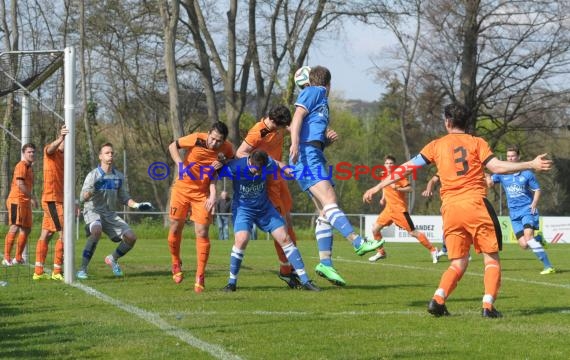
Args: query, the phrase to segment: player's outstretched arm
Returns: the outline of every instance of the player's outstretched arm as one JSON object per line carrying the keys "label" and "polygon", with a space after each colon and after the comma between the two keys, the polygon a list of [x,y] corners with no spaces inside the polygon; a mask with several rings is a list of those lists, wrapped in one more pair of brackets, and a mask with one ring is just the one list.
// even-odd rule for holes
{"label": "player's outstretched arm", "polygon": [[487,169],[494,173],[500,174],[511,173],[526,170],[545,171],[549,171],[552,167],[552,160],[546,159],[547,154],[546,153],[539,155],[531,161],[523,162],[515,162],[503,161],[496,158],[491,159],[486,165]]}
{"label": "player's outstretched arm", "polygon": [[407,177],[419,167],[422,166],[415,165],[411,160],[397,167],[405,169],[403,172],[396,172],[391,175],[386,177],[379,183],[375,186],[367,190],[363,196],[363,202],[370,203],[374,195],[378,192],[385,187],[390,185],[398,181],[403,178]]}

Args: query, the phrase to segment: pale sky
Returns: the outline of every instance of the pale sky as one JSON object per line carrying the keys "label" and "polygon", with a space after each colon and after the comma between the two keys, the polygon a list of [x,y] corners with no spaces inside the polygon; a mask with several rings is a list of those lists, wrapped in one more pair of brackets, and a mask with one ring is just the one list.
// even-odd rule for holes
{"label": "pale sky", "polygon": [[347,25],[345,30],[346,34],[319,43],[309,51],[308,66],[322,65],[328,67],[332,74],[332,86],[331,91],[340,93],[346,100],[355,99],[370,101],[379,100],[380,96],[384,91],[384,86],[375,79],[372,58],[377,63],[381,63],[380,58],[390,44],[394,42],[393,37],[389,31],[382,30],[370,25],[366,26],[359,23],[352,25]]}

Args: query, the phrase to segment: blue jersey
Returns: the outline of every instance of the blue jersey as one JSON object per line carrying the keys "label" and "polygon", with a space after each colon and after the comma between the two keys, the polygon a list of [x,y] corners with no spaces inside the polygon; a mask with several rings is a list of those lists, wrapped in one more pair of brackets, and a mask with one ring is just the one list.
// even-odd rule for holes
{"label": "blue jersey", "polygon": [[308,113],[303,120],[301,128],[299,142],[304,143],[314,141],[319,141],[325,144],[326,136],[326,132],[329,122],[329,114],[328,101],[325,87],[319,86],[309,86],[301,91],[294,106],[300,106],[307,110]]}
{"label": "blue jersey", "polygon": [[268,205],[272,206],[267,194],[267,182],[269,177],[278,176],[278,167],[274,160],[270,157],[268,164],[262,171],[261,175],[253,176],[247,161],[248,157],[244,157],[230,161],[220,170],[219,177],[230,176],[233,184],[233,195],[232,208],[246,208],[250,209],[261,210]]}
{"label": "blue jersey", "polygon": [[493,174],[492,179],[494,183],[501,183],[507,197],[507,205],[509,208],[510,213],[517,213],[526,211],[530,211],[530,206],[533,200],[534,192],[541,189],[533,172],[529,170],[524,170],[524,171],[511,174]]}

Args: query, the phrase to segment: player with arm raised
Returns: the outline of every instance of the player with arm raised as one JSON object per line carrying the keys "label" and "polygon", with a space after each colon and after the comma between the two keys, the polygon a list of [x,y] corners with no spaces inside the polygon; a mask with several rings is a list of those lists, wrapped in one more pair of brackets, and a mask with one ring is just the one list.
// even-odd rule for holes
{"label": "player with arm raised", "polygon": [[55,232],[59,232],[59,236],[55,243],[54,268],[50,279],[63,281],[62,269],[63,261],[63,214],[64,180],[64,144],[65,136],[70,132],[65,125],[61,128],[59,137],[49,144],[44,149],[42,206],[43,212],[42,229],[36,247],[35,270],[33,276],[33,280],[49,279],[50,276],[44,272],[44,263],[47,255],[49,242]]}
{"label": "player with arm raised", "polygon": [[291,141],[289,161],[293,169],[293,173],[302,190],[308,193],[314,202],[319,214],[315,231],[319,253],[320,262],[315,269],[316,273],[336,285],[343,286],[347,284],[333,266],[332,259],[333,237],[332,232],[333,228],[340,232],[353,246],[356,254],[361,256],[376,249],[382,245],[384,241],[368,240],[364,239],[355,232],[346,215],[339,207],[336,194],[330,177],[324,179],[322,175],[328,172],[327,161],[324,155],[324,147],[336,139],[337,134],[329,129],[329,117],[328,96],[331,85],[331,74],[329,70],[321,65],[311,68],[309,77],[310,85],[304,88],[298,96],[291,126]]}
{"label": "player with arm raised", "polygon": [[382,181],[365,192],[362,199],[366,202],[370,202],[375,194],[385,187],[409,175],[417,169],[428,164],[433,164],[437,167],[441,184],[442,211],[444,235],[448,249],[448,256],[451,262],[449,268],[443,273],[438,287],[428,305],[428,312],[437,317],[449,315],[446,305],[446,301],[456,287],[466,270],[469,263],[469,251],[472,244],[477,253],[482,253],[484,260],[484,293],[482,301],[482,316],[489,318],[502,317],[501,313],[494,307],[501,281],[501,268],[499,254],[502,244],[500,225],[492,206],[486,198],[487,190],[484,173],[484,167],[495,173],[508,173],[527,169],[542,170],[550,170],[553,161],[545,159],[546,153],[536,157],[533,161],[515,163],[498,160],[485,140],[466,133],[466,128],[469,117],[468,110],[461,104],[455,103],[446,106],[444,110],[444,124],[448,135],[432,141],[423,148],[418,155],[402,165],[406,170]]}

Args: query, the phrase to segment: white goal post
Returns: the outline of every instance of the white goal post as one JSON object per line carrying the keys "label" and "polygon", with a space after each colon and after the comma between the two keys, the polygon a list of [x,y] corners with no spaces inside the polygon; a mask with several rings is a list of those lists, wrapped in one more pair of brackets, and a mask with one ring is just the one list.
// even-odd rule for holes
{"label": "white goal post", "polygon": [[[10,51],[0,53],[0,60],[8,59],[0,63],[0,97],[15,92],[21,92],[22,98],[21,138],[19,139],[7,129],[1,128],[22,144],[30,143],[30,97],[34,98],[40,105],[45,106],[41,101],[33,96],[32,92],[64,64],[64,117],[49,108],[45,107],[58,118],[63,121],[69,130],[69,134],[65,137],[64,166],[64,201],[63,205],[64,229],[63,233],[64,247],[64,280],[68,285],[74,281],[75,270],[74,261],[75,256],[74,241],[77,231],[75,225],[76,218],[75,187],[76,130],[75,117],[75,87],[76,77],[75,64],[76,56],[74,47],[68,47],[62,50]],[[38,68],[30,66],[26,61],[31,58],[40,59]],[[18,65],[13,64],[17,61]]]}
{"label": "white goal post", "polygon": [[64,282],[70,284],[74,281],[75,271],[75,248],[74,244],[76,227],[75,226],[76,216],[75,174],[76,143],[75,112],[75,61],[76,59],[74,47],[68,47],[64,49],[64,117],[69,133],[65,138],[64,167],[64,202],[63,206],[64,212]]}

